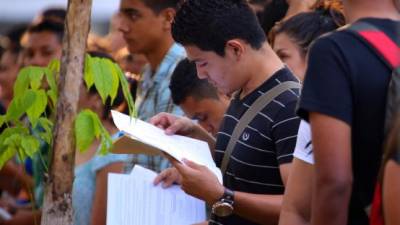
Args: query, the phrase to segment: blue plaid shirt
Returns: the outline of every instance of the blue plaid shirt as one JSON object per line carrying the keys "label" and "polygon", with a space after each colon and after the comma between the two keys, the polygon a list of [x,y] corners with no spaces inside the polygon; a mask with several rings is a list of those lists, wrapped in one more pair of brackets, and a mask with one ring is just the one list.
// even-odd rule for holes
{"label": "blue plaid shirt", "polygon": [[[179,115],[183,114],[180,108],[173,104],[169,88],[170,78],[178,62],[185,58],[186,54],[183,47],[175,43],[171,47],[161,63],[155,73],[153,74],[149,64],[146,66],[143,72],[141,80],[139,83],[136,101],[136,107],[138,111],[138,117],[143,120],[147,121],[152,117],[161,112],[168,112]],[[134,155],[132,163],[128,165],[127,170],[131,170],[136,163],[140,165],[158,172],[167,168],[170,166],[169,161],[160,156]]]}

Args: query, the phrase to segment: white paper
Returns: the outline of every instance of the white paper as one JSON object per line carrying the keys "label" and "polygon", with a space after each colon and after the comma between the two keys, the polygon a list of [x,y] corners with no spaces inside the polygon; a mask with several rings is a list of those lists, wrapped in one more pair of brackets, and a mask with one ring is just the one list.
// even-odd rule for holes
{"label": "white paper", "polygon": [[179,186],[173,186],[167,189],[163,189],[160,185],[154,187],[153,182],[155,177],[155,173],[146,169],[135,167],[130,175],[120,174],[109,174],[108,180],[107,225],[188,225],[206,221],[205,203],[184,193]]}
{"label": "white paper", "polygon": [[208,145],[206,142],[191,138],[179,135],[166,135],[165,131],[151,124],[138,119],[134,119],[126,115],[112,110],[112,117],[117,128],[128,136],[132,138],[153,146],[167,153],[176,159],[182,162],[183,159],[187,159],[201,165],[208,167],[218,178],[222,184],[222,176],[221,171],[217,168],[212,156]]}

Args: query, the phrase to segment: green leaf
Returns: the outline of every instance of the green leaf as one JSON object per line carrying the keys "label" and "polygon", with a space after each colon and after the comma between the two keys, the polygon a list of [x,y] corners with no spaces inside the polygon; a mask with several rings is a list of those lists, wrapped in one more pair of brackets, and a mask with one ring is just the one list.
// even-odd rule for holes
{"label": "green leaf", "polygon": [[120,84],[124,95],[124,97],[128,105],[129,112],[130,116],[135,117],[137,117],[134,102],[129,88],[129,84],[125,76],[120,67],[116,64],[114,64],[114,69],[116,70],[119,77]]}
{"label": "green leaf", "polygon": [[34,102],[36,98],[36,94],[35,91],[31,90],[26,90],[23,95],[18,97],[14,97],[14,98],[10,104],[8,109],[6,115],[7,120],[11,120],[16,121],[29,109]]}
{"label": "green leaf", "polygon": [[39,67],[29,67],[28,69],[30,70],[29,77],[30,81],[30,85],[33,90],[38,90],[42,85],[43,77],[45,73],[45,71],[43,68]]}
{"label": "green leaf", "polygon": [[0,115],[0,127],[4,125],[4,124],[7,120],[6,115]]}
{"label": "green leaf", "polygon": [[103,70],[103,71],[107,70],[107,74],[110,76],[111,76],[112,81],[111,86],[111,90],[109,94],[111,98],[111,104],[112,104],[116,97],[118,93],[119,81],[118,71],[116,71],[114,64],[111,60],[103,58],[102,60]]}
{"label": "green leaf", "polygon": [[20,134],[22,135],[29,134],[29,132],[28,128],[23,127],[19,126],[17,127],[9,127],[4,130],[0,135],[0,146],[2,149],[5,145],[5,140],[14,134]]}
{"label": "green leaf", "polygon": [[22,138],[21,145],[23,150],[25,154],[32,158],[37,151],[39,151],[40,147],[40,142],[35,137],[31,136],[26,136]]}
{"label": "green leaf", "polygon": [[48,89],[47,94],[51,101],[52,107],[55,108],[58,100],[58,96],[56,91],[52,89],[50,90],[49,91]]}
{"label": "green leaf", "polygon": [[4,145],[8,147],[6,148],[11,148],[15,149],[18,154],[19,158],[22,162],[27,158],[27,155],[22,148],[20,144],[22,140],[21,136],[24,134],[14,133],[12,134],[4,140]]}
{"label": "green leaf", "polygon": [[109,71],[109,70],[104,64],[100,58],[93,58],[94,62],[94,82],[97,90],[101,97],[104,105],[106,101],[111,92],[112,86],[111,87],[112,81],[112,77]]}
{"label": "green leaf", "polygon": [[40,128],[38,132],[37,133],[38,137],[44,141],[48,144],[51,145],[53,136],[52,130],[53,132],[53,123],[48,119],[44,117],[40,117],[37,124],[38,128]]}
{"label": "green leaf", "polygon": [[100,155],[104,155],[108,154],[110,149],[111,149],[113,143],[110,135],[107,132],[107,135],[102,136],[101,142],[100,145],[100,149],[99,151]]}
{"label": "green leaf", "polygon": [[80,112],[77,117],[75,121],[75,136],[78,150],[82,152],[86,151],[90,146],[94,140],[95,136],[95,134],[92,115],[90,111],[89,110],[85,110],[81,112]]}
{"label": "green leaf", "polygon": [[15,82],[13,91],[14,97],[14,99],[19,97],[19,96],[23,95],[28,88],[30,83],[30,71],[31,71],[29,67],[25,67],[27,68],[22,68],[19,73]]}
{"label": "green leaf", "polygon": [[84,80],[88,89],[89,89],[93,86],[94,82],[94,73],[93,66],[94,68],[93,60],[91,56],[87,54],[85,58],[84,78]]}
{"label": "green leaf", "polygon": [[44,90],[37,90],[39,91],[35,91],[36,98],[32,105],[28,108],[27,113],[29,119],[33,127],[37,127],[36,126],[37,121],[41,115],[45,112],[47,104],[47,96]]}
{"label": "green leaf", "polygon": [[38,120],[38,125],[42,128],[47,132],[51,133],[53,129],[54,125],[53,122],[46,118],[42,117],[41,116]]}
{"label": "green leaf", "polygon": [[102,133],[103,126],[101,121],[97,114],[93,112],[91,112],[92,120],[93,120],[94,134],[97,139],[99,139]]}
{"label": "green leaf", "polygon": [[[56,59],[52,59],[54,60],[51,60],[47,67],[50,71],[51,72],[54,74],[58,74],[60,71],[60,64],[61,66],[60,60]],[[56,79],[56,75],[54,78]]]}
{"label": "green leaf", "polygon": [[16,153],[16,148],[8,147],[0,149],[0,168],[2,168],[6,162],[8,162]]}
{"label": "green leaf", "polygon": [[44,71],[45,73],[47,82],[50,88],[50,90],[56,90],[57,92],[58,88],[56,80],[56,76],[57,72],[55,72],[52,70],[48,68],[47,67]]}

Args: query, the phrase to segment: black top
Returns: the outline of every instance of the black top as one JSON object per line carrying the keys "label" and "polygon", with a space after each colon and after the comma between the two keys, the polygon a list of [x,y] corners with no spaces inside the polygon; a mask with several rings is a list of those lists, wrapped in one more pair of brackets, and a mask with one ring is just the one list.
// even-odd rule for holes
{"label": "black top", "polygon": [[[260,194],[274,194],[278,195],[284,193],[284,187],[280,174],[279,165],[291,162],[296,140],[300,119],[295,114],[295,109],[299,96],[299,89],[293,89],[283,93],[263,109],[254,118],[243,132],[240,139],[233,150],[224,180],[224,185],[230,189],[242,192]],[[234,128],[239,120],[258,97],[282,82],[287,81],[297,81],[288,69],[284,68],[275,73],[274,75],[254,91],[241,100],[238,94],[234,97],[224,117],[220,130],[217,137],[215,157],[217,165],[220,166],[226,148]],[[218,218],[213,216],[210,224],[232,224],[249,225],[254,223],[234,215],[226,219]],[[218,223],[213,223],[213,221],[218,221]]]}
{"label": "black top", "polygon": [[[365,209],[371,202],[378,171],[381,162],[384,133],[384,121],[387,90],[391,75],[391,71],[377,55],[359,39],[348,32],[341,30],[323,37],[316,41],[309,52],[309,63],[304,85],[298,114],[304,119],[308,120],[308,112],[318,112],[341,120],[351,126],[352,136],[352,156],[353,176],[354,180],[349,211],[349,225],[368,225],[368,219]],[[363,20],[383,29],[390,37],[396,37],[396,26],[399,27],[399,22],[385,19],[368,19]]]}
{"label": "black top", "polygon": [[398,164],[400,164],[400,148],[398,148],[396,152],[395,153],[395,154],[392,159]]}

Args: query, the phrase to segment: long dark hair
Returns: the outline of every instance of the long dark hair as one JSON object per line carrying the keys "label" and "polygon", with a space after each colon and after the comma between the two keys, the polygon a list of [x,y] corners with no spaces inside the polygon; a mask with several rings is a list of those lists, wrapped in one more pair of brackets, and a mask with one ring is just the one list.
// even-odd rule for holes
{"label": "long dark hair", "polygon": [[276,25],[271,31],[269,36],[272,46],[276,35],[283,33],[287,34],[300,48],[305,56],[310,46],[313,41],[319,37],[324,34],[335,30],[341,26],[345,24],[344,16],[341,10],[341,5],[334,1],[319,1],[314,7],[314,11],[300,13]]}

